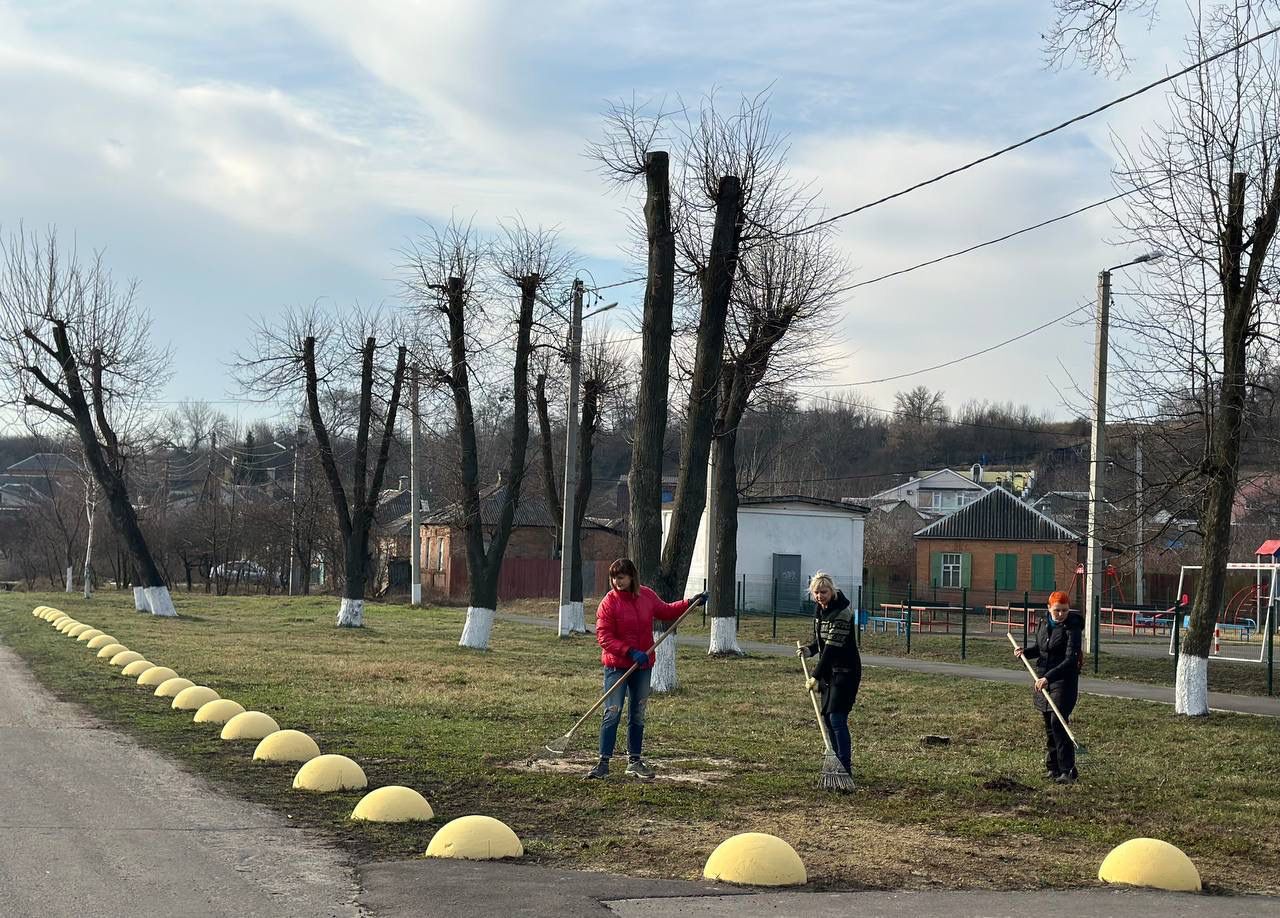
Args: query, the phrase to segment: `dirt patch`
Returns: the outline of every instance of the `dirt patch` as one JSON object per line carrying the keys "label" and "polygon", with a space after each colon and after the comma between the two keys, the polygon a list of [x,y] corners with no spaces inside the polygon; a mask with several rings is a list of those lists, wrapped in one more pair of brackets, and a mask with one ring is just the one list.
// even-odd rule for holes
{"label": "dirt patch", "polygon": [[1034,792],[1033,788],[1009,776],[1000,776],[983,782],[982,789],[1022,794],[1029,794]]}
{"label": "dirt patch", "polygon": [[[711,785],[730,779],[736,772],[761,766],[725,759],[686,758],[682,759],[646,759],[646,763],[655,771],[654,782],[701,785]],[[498,766],[514,771],[564,775],[580,779],[597,761],[595,755],[578,754],[562,757],[535,757],[502,763]],[[617,756],[611,763],[611,772],[618,777],[624,777],[625,757]]]}

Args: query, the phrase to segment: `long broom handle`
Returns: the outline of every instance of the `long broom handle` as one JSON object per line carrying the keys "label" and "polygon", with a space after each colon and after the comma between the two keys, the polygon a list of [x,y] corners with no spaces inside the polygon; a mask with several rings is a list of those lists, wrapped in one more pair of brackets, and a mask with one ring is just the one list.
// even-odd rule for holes
{"label": "long broom handle", "polygon": [[[811,700],[824,742],[826,751],[832,753],[833,747],[828,732],[826,724],[822,717],[816,694],[807,688],[807,681],[810,676],[805,657],[800,656],[802,667],[806,677],[806,690]],[[798,649],[803,647],[801,642],[797,641],[796,645]]]}
{"label": "long broom handle", "polygon": [[[1072,732],[1066,720],[1061,713],[1048,691],[1040,690],[1049,706],[1058,719],[1074,746],[1078,748],[1079,744]],[[1034,680],[1039,678],[1025,656],[1019,656],[1021,660]],[[1015,649],[1019,646],[1012,634],[1006,633],[1009,640]]]}
{"label": "long broom handle", "polygon": [[[639,663],[633,663],[631,667],[592,705],[568,732],[566,736],[572,735],[582,724],[604,704],[607,699],[615,690],[618,683],[624,682],[639,667]],[[702,603],[692,603],[654,642],[649,648],[647,653],[651,653],[669,636],[673,634],[680,621]]]}

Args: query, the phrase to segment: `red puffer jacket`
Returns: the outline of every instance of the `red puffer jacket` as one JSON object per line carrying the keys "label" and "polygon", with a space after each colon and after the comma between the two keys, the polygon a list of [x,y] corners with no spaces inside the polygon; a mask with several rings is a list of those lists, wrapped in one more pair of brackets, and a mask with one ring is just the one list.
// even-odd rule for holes
{"label": "red puffer jacket", "polygon": [[[602,599],[597,612],[596,635],[602,650],[602,662],[605,667],[627,670],[633,662],[627,654],[631,649],[646,651],[654,641],[653,620],[671,621],[677,619],[689,607],[689,600],[680,600],[669,604],[662,601],[650,588],[641,586],[638,593],[611,591]],[[654,656],[650,653],[650,666]]]}

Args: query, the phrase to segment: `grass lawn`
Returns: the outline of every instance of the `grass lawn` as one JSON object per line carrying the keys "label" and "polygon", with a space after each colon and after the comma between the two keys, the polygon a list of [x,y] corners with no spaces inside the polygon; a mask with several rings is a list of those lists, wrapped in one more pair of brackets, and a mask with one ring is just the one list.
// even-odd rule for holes
{"label": "grass lawn", "polygon": [[[1157,836],[1179,845],[1196,861],[1207,884],[1219,890],[1280,892],[1280,733],[1271,719],[1224,715],[1198,720],[1176,718],[1165,706],[1086,696],[1074,721],[1091,754],[1082,761],[1083,782],[1071,788],[1048,785],[1040,778],[1041,732],[1027,691],[1014,686],[869,670],[852,720],[858,793],[845,798],[817,790],[821,745],[794,659],[712,659],[681,649],[681,691],[650,702],[647,749],[660,777],[649,786],[624,780],[584,783],[598,720],[585,724],[569,771],[541,748],[564,731],[599,694],[598,650],[589,637],[559,641],[551,630],[498,621],[488,654],[459,649],[462,611],[368,604],[364,630],[336,630],[334,598],[175,598],[182,617],[169,621],[135,613],[129,595],[104,593],[89,602],[59,594],[0,594],[0,640],[19,651],[45,685],[239,793],[315,825],[369,858],[420,855],[435,828],[452,817],[479,812],[503,819],[522,836],[530,861],[559,866],[692,879],[717,843],[737,831],[772,831],[794,844],[816,886],[838,888],[1087,886],[1110,847],[1135,835]],[[316,738],[323,751],[347,754],[362,764],[373,786],[404,783],[426,793],[438,817],[428,826],[378,827],[345,820],[360,794],[306,795],[290,790],[293,769],[251,762],[252,744],[229,744],[132,684],[80,645],[29,614],[41,602],[105,630],[152,660]],[[947,734],[949,746],[923,747],[924,734]]]}

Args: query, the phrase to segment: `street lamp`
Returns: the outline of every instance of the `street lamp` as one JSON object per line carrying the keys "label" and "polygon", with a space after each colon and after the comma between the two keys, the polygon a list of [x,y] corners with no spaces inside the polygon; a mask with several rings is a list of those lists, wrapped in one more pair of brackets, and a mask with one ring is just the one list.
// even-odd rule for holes
{"label": "street lamp", "polygon": [[1163,252],[1156,250],[1136,257],[1132,260],[1101,271],[1098,276],[1094,369],[1094,413],[1091,438],[1087,540],[1084,605],[1086,612],[1086,625],[1084,639],[1084,652],[1093,652],[1094,629],[1099,610],[1095,602],[1098,585],[1102,582],[1101,547],[1099,536],[1099,523],[1103,499],[1109,318],[1112,272],[1137,264],[1154,262],[1163,257]]}
{"label": "street lamp", "polygon": [[583,285],[581,279],[574,279],[569,341],[570,378],[566,424],[566,445],[561,550],[561,566],[558,634],[562,637],[567,636],[576,626],[585,628],[585,622],[578,625],[577,618],[582,612],[573,608],[571,598],[572,557],[572,534],[575,517],[575,504],[578,472],[576,464],[578,413],[578,392],[580,377],[582,324],[585,319],[607,311],[617,306],[616,302],[608,304],[583,316]]}

